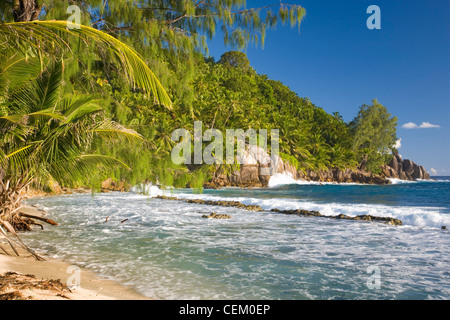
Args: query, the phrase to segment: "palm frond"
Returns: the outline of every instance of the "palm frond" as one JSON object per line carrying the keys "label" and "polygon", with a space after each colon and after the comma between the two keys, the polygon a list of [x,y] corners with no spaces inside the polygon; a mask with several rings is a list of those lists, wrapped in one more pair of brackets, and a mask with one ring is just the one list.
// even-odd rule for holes
{"label": "palm frond", "polygon": [[111,139],[122,137],[126,137],[127,139],[131,139],[135,140],[136,139],[141,140],[145,139],[140,134],[133,130],[125,127],[113,121],[105,120],[93,129],[93,132],[100,136],[104,138]]}
{"label": "palm frond", "polygon": [[53,179],[63,184],[69,184],[84,183],[97,174],[97,173],[111,171],[118,167],[122,167],[127,170],[131,170],[127,164],[113,157],[97,154],[86,154],[58,163],[61,165],[55,166],[47,167],[47,179]]}
{"label": "palm frond", "polygon": [[35,110],[49,109],[54,108],[60,96],[60,88],[63,80],[62,77],[62,71],[63,67],[61,61],[52,64],[42,76],[37,79],[35,87],[35,98],[37,99],[36,108]]}
{"label": "palm frond", "polygon": [[33,57],[27,56],[29,55],[24,56],[16,52],[9,56],[4,53],[0,54],[0,83],[1,87],[0,90],[8,89],[10,91],[14,90],[17,86],[33,80],[42,72],[42,66],[39,58]]}
{"label": "palm frond", "polygon": [[10,48],[16,48],[25,52],[29,50],[37,51],[54,50],[55,46],[58,50],[70,51],[70,46],[66,36],[77,37],[86,42],[93,40],[96,45],[107,49],[121,66],[127,78],[133,86],[136,86],[148,93],[152,93],[157,101],[166,107],[171,108],[172,103],[167,93],[157,78],[141,57],[135,50],[119,40],[108,34],[88,26],[78,25],[71,29],[67,28],[67,21],[35,21],[31,22],[17,22],[0,24],[0,41],[4,43]]}
{"label": "palm frond", "polygon": [[60,103],[60,109],[66,118],[66,123],[74,123],[83,118],[90,115],[103,111],[103,109],[98,100],[91,96],[77,95],[70,95],[62,99]]}

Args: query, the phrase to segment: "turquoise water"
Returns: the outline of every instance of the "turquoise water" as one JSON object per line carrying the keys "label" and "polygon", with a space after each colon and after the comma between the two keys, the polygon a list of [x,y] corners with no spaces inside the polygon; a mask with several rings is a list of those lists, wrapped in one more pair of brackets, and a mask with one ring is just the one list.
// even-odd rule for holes
{"label": "turquoise water", "polygon": [[[195,198],[236,200],[248,204],[257,204],[267,211],[255,213],[235,208],[190,204],[180,201],[153,199],[152,196],[164,193],[156,187],[149,187],[149,196],[136,193],[78,194],[33,199],[28,202],[46,209],[51,218],[59,222],[59,227],[45,226],[45,230],[24,234],[24,242],[51,256],[65,259],[76,265],[91,269],[104,276],[129,285],[149,297],[161,299],[448,299],[450,295],[450,232],[440,228],[444,225],[450,228],[450,179],[443,178],[439,181],[424,181],[412,183],[398,183],[386,186],[339,184],[302,184],[280,185],[266,189],[242,189],[204,190],[204,194],[195,194],[190,190],[172,190],[165,193],[181,198]],[[397,227],[376,223],[283,215],[271,212],[271,208],[317,210],[326,215],[344,214],[351,215],[367,214],[396,217],[402,220],[405,225]],[[201,215],[212,212],[229,214],[233,218],[225,220],[201,219]]]}

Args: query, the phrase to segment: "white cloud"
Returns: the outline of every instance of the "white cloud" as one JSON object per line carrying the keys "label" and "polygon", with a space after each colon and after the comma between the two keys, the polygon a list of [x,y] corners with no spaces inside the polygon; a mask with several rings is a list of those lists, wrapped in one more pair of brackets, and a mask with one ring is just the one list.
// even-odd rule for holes
{"label": "white cloud", "polygon": [[436,175],[437,174],[437,170],[433,168],[430,169],[431,174]]}
{"label": "white cloud", "polygon": [[422,122],[422,124],[418,127],[421,128],[440,128],[440,126],[438,125],[432,124],[428,122]]}
{"label": "white cloud", "polygon": [[419,125],[418,125],[413,122],[409,122],[402,125],[402,128],[407,129],[411,129],[428,128],[440,128],[440,125],[432,124],[429,122],[423,122]]}
{"label": "white cloud", "polygon": [[418,125],[412,122],[409,122],[404,124],[403,123],[402,128],[409,129],[413,129],[418,128]]}
{"label": "white cloud", "polygon": [[401,140],[403,139],[399,138],[396,142],[393,147],[397,149],[401,148]]}

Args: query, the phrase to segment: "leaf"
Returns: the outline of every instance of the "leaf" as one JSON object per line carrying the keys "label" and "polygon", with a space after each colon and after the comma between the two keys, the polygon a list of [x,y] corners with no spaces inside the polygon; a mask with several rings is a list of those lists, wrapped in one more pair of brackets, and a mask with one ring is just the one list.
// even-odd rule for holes
{"label": "leaf", "polygon": [[103,137],[110,138],[116,138],[122,136],[128,138],[134,139],[143,140],[143,138],[140,134],[135,131],[131,129],[126,128],[123,126],[113,121],[106,120],[94,129],[93,128],[93,132]]}
{"label": "leaf", "polygon": [[67,21],[34,21],[32,22],[17,22],[0,24],[0,41],[5,42],[9,49],[16,47],[17,43],[22,47],[30,47],[36,51],[43,52],[48,54],[51,48],[57,47],[59,50],[70,51],[70,46],[63,36],[70,36],[77,37],[86,42],[90,40],[94,41],[96,45],[107,49],[120,64],[123,70],[125,75],[132,85],[140,88],[148,93],[152,93],[157,101],[171,110],[172,103],[167,93],[159,81],[141,57],[135,50],[119,40],[108,34],[88,26],[80,25],[76,24],[74,29],[67,29]]}

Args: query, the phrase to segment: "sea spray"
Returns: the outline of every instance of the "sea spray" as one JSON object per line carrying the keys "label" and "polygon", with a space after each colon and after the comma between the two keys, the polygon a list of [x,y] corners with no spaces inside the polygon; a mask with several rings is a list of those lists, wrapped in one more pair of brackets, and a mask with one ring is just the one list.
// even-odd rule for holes
{"label": "sea spray", "polygon": [[[148,195],[133,193],[78,194],[30,199],[28,203],[44,206],[50,217],[61,224],[23,235],[27,245],[38,247],[43,252],[129,285],[149,297],[165,299],[447,299],[450,292],[448,230],[441,229],[441,224],[449,226],[449,182],[419,182],[419,183],[382,186],[336,185],[291,185],[272,188],[207,190],[202,194],[195,194],[189,189],[164,190],[153,186],[153,194],[161,192],[177,198],[190,199],[237,201],[246,205],[258,205],[266,211],[253,212],[236,207],[208,206],[200,203],[154,199]],[[362,223],[354,221],[313,218],[270,212],[270,208],[318,210],[321,214],[358,216],[359,214],[393,216],[403,221],[403,226],[393,227],[378,223]],[[371,275],[367,270],[379,270],[380,288],[369,288],[367,284]],[[213,213],[231,215],[231,219],[202,219],[202,215]]]}

